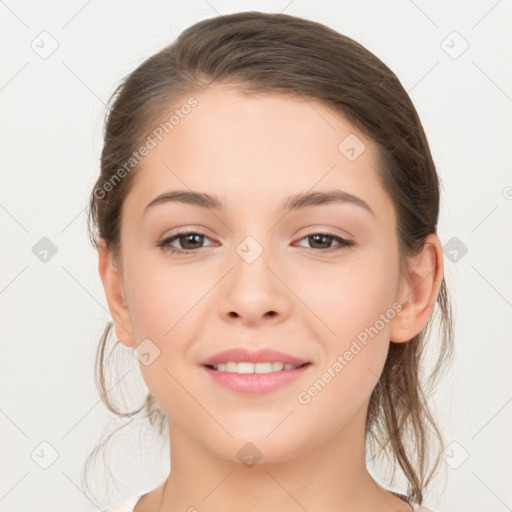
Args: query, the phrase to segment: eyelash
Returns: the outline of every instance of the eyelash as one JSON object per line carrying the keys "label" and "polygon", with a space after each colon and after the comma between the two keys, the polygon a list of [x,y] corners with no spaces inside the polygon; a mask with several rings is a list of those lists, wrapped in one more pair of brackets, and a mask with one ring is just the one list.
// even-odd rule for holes
{"label": "eyelash", "polygon": [[[179,254],[193,254],[201,248],[191,249],[187,250],[174,247],[175,246],[168,245],[175,240],[188,235],[199,235],[208,238],[205,234],[197,231],[180,231],[160,242],[158,245],[163,251]],[[321,249],[311,248],[312,251],[318,251],[326,253],[334,252],[351,247],[355,245],[354,241],[345,239],[333,233],[325,232],[318,232],[307,235],[299,240],[319,235],[328,237],[339,243],[339,245],[325,249]]]}

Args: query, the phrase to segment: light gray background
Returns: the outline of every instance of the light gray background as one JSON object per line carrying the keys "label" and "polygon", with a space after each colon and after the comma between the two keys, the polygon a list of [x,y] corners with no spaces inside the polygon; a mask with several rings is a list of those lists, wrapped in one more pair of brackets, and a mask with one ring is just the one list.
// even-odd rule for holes
{"label": "light gray background", "polygon": [[[512,310],[511,247],[512,174],[510,170],[512,131],[512,6],[510,0],[460,1],[252,1],[192,0],[185,2],[105,2],[80,0],[26,3],[0,0],[1,35],[1,155],[0,220],[1,232],[0,293],[1,320],[0,395],[0,511],[91,511],[157,486],[168,473],[167,449],[151,444],[151,437],[133,429],[119,436],[113,448],[117,458],[113,468],[124,483],[105,503],[83,493],[78,484],[84,458],[96,443],[109,417],[99,400],[93,382],[93,359],[101,331],[109,315],[97,268],[97,256],[86,236],[85,204],[98,173],[105,103],[122,77],[196,21],[221,14],[247,10],[282,12],[320,21],[359,41],[391,67],[409,92],[423,122],[443,185],[439,235],[443,244],[464,244],[468,252],[453,262],[446,256],[446,273],[457,315],[455,363],[439,389],[439,416],[450,445],[438,486],[426,497],[425,503],[439,512],[512,511],[511,470],[511,314]],[[59,251],[45,263],[31,251],[42,237],[48,237]],[[52,444],[59,457],[47,470],[39,466],[53,453],[43,442]],[[139,441],[145,446],[143,458],[137,455]],[[125,379],[137,382],[136,370]],[[48,56],[53,44],[59,47]]]}

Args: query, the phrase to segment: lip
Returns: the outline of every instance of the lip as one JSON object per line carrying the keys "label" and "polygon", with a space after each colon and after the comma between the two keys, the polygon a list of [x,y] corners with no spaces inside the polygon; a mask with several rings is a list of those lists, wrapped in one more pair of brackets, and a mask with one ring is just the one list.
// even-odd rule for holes
{"label": "lip", "polygon": [[[259,394],[271,392],[296,380],[302,376],[312,364],[308,361],[270,348],[263,348],[252,350],[242,347],[236,347],[218,353],[204,360],[200,364],[214,382],[237,393],[252,394]],[[220,372],[208,367],[219,363],[236,362],[247,362],[258,363],[275,361],[293,364],[299,368],[260,374],[240,374],[233,372]]]}
{"label": "lip", "polygon": [[202,367],[214,382],[237,393],[250,394],[254,395],[268,393],[288,384],[300,378],[312,366],[310,362],[304,366],[289,370],[284,370],[261,374],[251,373],[253,374],[240,374],[232,372],[220,372],[212,369],[207,366]]}
{"label": "lip", "polygon": [[263,348],[255,350],[250,350],[243,347],[237,347],[231,349],[225,350],[216,354],[201,362],[200,364],[204,366],[209,365],[216,365],[220,363],[235,362],[248,362],[257,363],[279,361],[292,364],[298,366],[302,365],[308,362],[308,361],[299,358],[285,353],[268,348]]}

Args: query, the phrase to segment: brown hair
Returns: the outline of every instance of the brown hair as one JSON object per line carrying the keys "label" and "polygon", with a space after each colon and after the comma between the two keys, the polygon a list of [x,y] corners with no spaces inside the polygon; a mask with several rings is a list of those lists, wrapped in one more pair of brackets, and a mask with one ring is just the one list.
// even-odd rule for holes
{"label": "brown hair", "polygon": [[[377,171],[395,206],[401,266],[407,268],[407,258],[420,252],[428,234],[436,233],[439,210],[439,182],[425,133],[413,104],[396,76],[383,62],[357,42],[319,23],[284,14],[241,12],[202,21],[186,29],[173,43],[146,60],[124,79],[112,96],[106,123],[100,175],[91,194],[89,209],[89,236],[96,247],[98,236],[104,238],[113,257],[119,257],[121,208],[137,173],[137,166],[113,187],[105,187],[147,136],[152,126],[181,99],[205,88],[212,82],[233,84],[243,92],[291,95],[320,101],[344,116],[378,145],[380,160]],[[372,447],[399,465],[408,482],[408,495],[421,504],[425,488],[439,465],[442,444],[442,437],[429,409],[427,399],[452,352],[453,340],[451,308],[444,277],[433,312],[423,330],[407,343],[391,343],[382,375],[371,396],[366,425],[367,439]],[[167,417],[149,392],[142,406],[133,411],[122,411],[109,396],[105,373],[106,365],[119,343],[116,339],[107,359],[107,344],[113,327],[111,322],[105,328],[97,353],[96,381],[104,403],[116,415],[132,418],[141,411],[162,434]],[[436,355],[428,376],[421,375],[420,363],[436,312],[440,318]]]}

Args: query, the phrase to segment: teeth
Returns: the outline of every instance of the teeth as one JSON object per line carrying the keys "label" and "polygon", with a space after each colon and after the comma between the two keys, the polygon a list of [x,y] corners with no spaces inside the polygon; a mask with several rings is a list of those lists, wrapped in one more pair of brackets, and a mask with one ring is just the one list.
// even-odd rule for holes
{"label": "teeth", "polygon": [[253,373],[260,374],[293,369],[299,367],[290,363],[285,363],[278,361],[273,362],[254,363],[248,362],[234,362],[220,363],[217,365],[213,365],[213,367],[216,371],[223,372],[229,372],[243,374],[249,374]]}
{"label": "teeth", "polygon": [[272,367],[272,371],[280,371],[284,368],[285,364],[281,362],[273,362],[271,363]]}

